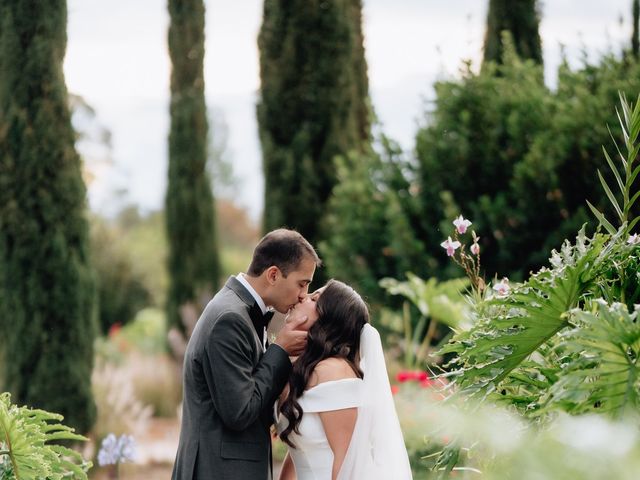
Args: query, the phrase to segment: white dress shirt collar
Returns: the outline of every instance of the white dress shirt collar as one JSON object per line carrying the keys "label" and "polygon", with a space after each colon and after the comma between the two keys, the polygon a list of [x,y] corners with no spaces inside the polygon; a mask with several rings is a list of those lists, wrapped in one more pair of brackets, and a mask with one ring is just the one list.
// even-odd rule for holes
{"label": "white dress shirt collar", "polygon": [[237,280],[243,285],[256,301],[262,312],[264,314],[268,311],[267,307],[265,303],[261,297],[250,284],[245,277],[245,273],[240,273],[236,275]]}

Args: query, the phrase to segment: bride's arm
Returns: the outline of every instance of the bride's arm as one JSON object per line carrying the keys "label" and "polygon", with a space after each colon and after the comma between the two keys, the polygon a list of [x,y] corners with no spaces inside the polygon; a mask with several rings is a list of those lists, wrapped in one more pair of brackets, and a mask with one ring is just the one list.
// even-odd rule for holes
{"label": "bride's arm", "polygon": [[346,409],[323,412],[319,414],[324,428],[327,439],[334,456],[332,470],[332,480],[336,479],[342,465],[348,449],[355,425],[357,417],[357,408],[348,408]]}
{"label": "bride's arm", "polygon": [[287,452],[286,456],[281,469],[279,477],[279,480],[296,480],[296,475],[295,468],[292,461],[289,453]]}
{"label": "bride's arm", "polygon": [[[357,417],[357,407],[321,412],[319,414],[330,447],[334,456],[332,468],[332,480],[336,479],[345,458],[348,449],[355,425]],[[354,378],[355,374],[350,366],[345,360],[334,358],[328,358],[320,362],[315,368],[310,380],[311,385],[347,378]]]}

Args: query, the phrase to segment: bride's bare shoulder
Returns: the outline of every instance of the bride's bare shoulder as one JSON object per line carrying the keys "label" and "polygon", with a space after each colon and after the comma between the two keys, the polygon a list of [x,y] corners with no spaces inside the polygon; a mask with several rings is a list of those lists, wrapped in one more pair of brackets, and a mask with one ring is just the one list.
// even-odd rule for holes
{"label": "bride's bare shoulder", "polygon": [[308,388],[310,388],[324,382],[332,381],[349,378],[356,378],[356,374],[348,361],[342,358],[331,357],[323,360],[318,363],[311,374],[308,384]]}

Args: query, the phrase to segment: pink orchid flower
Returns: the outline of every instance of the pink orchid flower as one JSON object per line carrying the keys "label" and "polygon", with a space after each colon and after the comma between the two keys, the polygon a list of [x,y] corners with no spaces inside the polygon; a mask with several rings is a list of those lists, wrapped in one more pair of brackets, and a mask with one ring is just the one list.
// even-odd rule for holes
{"label": "pink orchid flower", "polygon": [[510,290],[509,282],[507,277],[504,277],[501,281],[497,283],[493,286],[493,290],[495,290],[499,296],[505,296],[509,294]]}
{"label": "pink orchid flower", "polygon": [[640,235],[636,234],[630,235],[627,241],[627,243],[632,245],[636,245],[640,244]]}
{"label": "pink orchid flower", "polygon": [[478,243],[473,243],[470,248],[470,250],[472,254],[477,255],[480,253],[480,247]]}
{"label": "pink orchid flower", "polygon": [[448,257],[449,256],[453,256],[455,252],[455,250],[459,248],[462,244],[458,241],[453,241],[450,236],[449,236],[447,240],[441,243],[441,246],[446,249]]}
{"label": "pink orchid flower", "polygon": [[469,219],[464,219],[462,215],[458,216],[453,222],[454,226],[455,226],[458,233],[461,234],[465,234],[468,228],[473,223],[468,220]]}

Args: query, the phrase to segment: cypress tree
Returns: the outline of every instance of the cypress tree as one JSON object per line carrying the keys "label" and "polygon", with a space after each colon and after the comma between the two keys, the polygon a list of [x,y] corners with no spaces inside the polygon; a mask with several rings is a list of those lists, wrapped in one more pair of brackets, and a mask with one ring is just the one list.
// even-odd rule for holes
{"label": "cypress tree", "polygon": [[169,244],[169,256],[168,260],[170,279],[167,306],[169,323],[183,329],[179,314],[180,307],[186,303],[198,301],[199,297],[217,287],[219,272],[219,262],[215,232],[214,200],[207,172],[207,135],[208,129],[204,91],[203,63],[204,59],[204,29],[205,9],[203,0],[169,0],[170,25],[169,30],[169,50],[172,63],[171,86],[168,189],[166,199],[166,221]]}
{"label": "cypress tree", "polygon": [[632,25],[633,27],[631,43],[632,47],[632,54],[635,59],[638,59],[640,47],[639,36],[640,9],[640,0],[633,0],[632,5]]}
{"label": "cypress tree", "polygon": [[516,1],[502,0],[489,0],[487,19],[487,26],[484,43],[484,62],[492,61],[501,64],[504,48],[502,36],[504,31],[509,32],[513,40],[518,56],[524,59],[531,59],[539,64],[543,63],[541,40],[539,33],[539,13],[536,6],[536,0],[520,0]]}
{"label": "cypress tree", "polygon": [[93,343],[96,329],[95,282],[89,256],[85,198],[86,192],[81,175],[81,162],[74,145],[75,135],[71,125],[68,98],[62,67],[66,44],[67,9],[65,0],[53,0],[48,2],[0,0],[0,193],[0,321],[3,355],[0,389],[11,391],[16,402],[61,413],[67,423],[86,433],[95,421],[95,410],[90,381],[93,362]]}
{"label": "cypress tree", "polygon": [[368,84],[362,37],[360,0],[266,0],[259,39],[261,78],[261,97],[257,110],[266,186],[263,229],[268,230],[285,225],[296,229],[312,242],[317,243],[322,237],[320,226],[326,203],[336,182],[335,157],[352,151],[363,152],[370,135],[370,118],[368,104]]}

